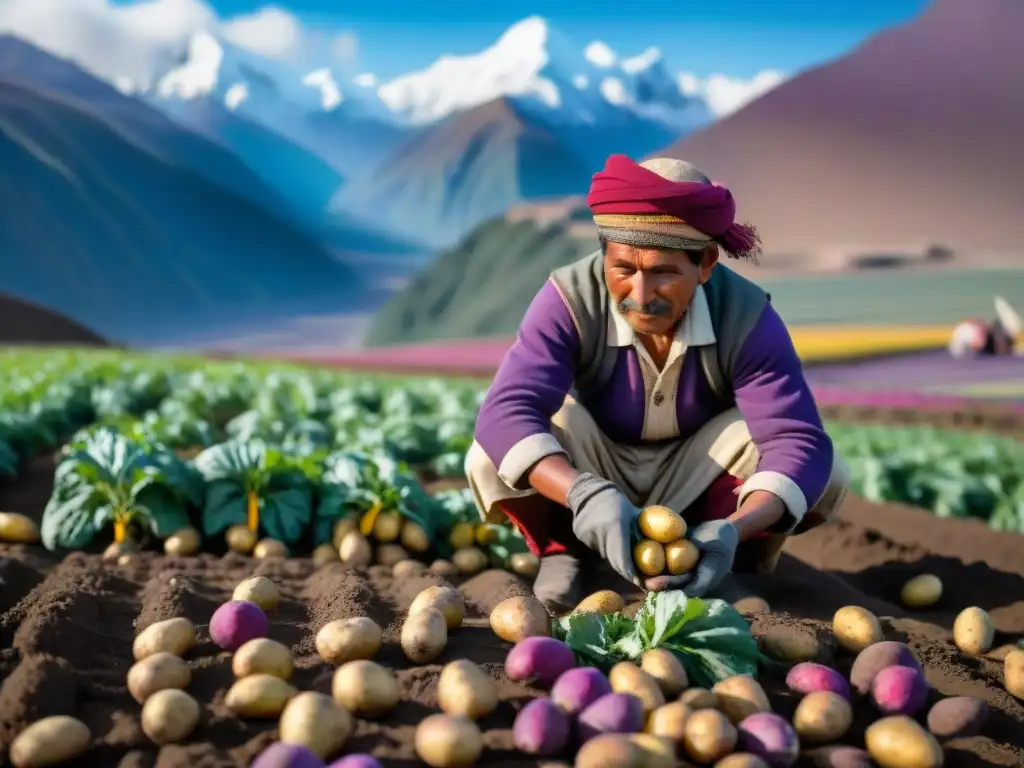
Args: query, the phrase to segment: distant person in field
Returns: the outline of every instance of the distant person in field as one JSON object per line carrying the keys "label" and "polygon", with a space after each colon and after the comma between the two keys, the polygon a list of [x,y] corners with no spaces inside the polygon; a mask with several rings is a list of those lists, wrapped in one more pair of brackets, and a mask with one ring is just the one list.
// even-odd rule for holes
{"label": "distant person in field", "polygon": [[986,356],[1005,356],[1024,354],[1024,319],[1003,297],[995,296],[994,303],[996,319],[988,323],[980,319],[966,320],[955,326],[949,342],[949,351],[956,358],[968,358]]}
{"label": "distant person in field", "polygon": [[[511,518],[541,561],[534,592],[553,613],[569,610],[595,587],[583,581],[598,556],[624,578],[649,590],[681,589],[691,596],[724,595],[736,586],[722,581],[733,571],[771,573],[787,536],[820,524],[834,513],[847,491],[848,472],[834,453],[787,330],[764,290],[722,265],[720,257],[755,260],[760,251],[756,231],[735,222],[736,204],[730,192],[684,161],[658,157],[640,164],[616,154],[594,178],[587,198],[598,230],[600,250],[553,273],[533,300],[482,404],[465,470],[481,516],[495,522]],[[643,579],[635,572],[632,550],[640,508],[658,503],[683,514],[702,559],[690,574]]]}

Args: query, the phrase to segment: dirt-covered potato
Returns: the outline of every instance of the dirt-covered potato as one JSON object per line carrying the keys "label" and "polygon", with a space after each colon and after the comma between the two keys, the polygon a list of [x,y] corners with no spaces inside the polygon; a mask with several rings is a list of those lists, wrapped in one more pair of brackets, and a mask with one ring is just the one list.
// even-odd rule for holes
{"label": "dirt-covered potato", "polygon": [[972,606],[961,611],[955,619],[952,631],[954,642],[959,649],[965,653],[976,656],[984,654],[991,649],[995,635],[994,625],[988,613],[980,607]]}
{"label": "dirt-covered potato", "polygon": [[152,694],[144,703],[141,714],[141,726],[143,731],[150,740],[159,745],[182,742],[190,736],[199,722],[201,711],[199,703],[187,693],[178,689],[165,689]]}
{"label": "dirt-covered potato", "polygon": [[268,578],[261,576],[255,576],[239,583],[233,591],[232,600],[244,600],[255,604],[265,611],[273,610],[278,606],[280,599],[280,594],[277,586]]}
{"label": "dirt-covered potato", "polygon": [[259,559],[274,558],[284,558],[288,557],[289,553],[287,546],[281,541],[271,538],[264,538],[255,545],[253,552],[253,556]]}
{"label": "dirt-covered potato", "polygon": [[8,757],[14,768],[40,768],[59,764],[72,760],[81,755],[88,749],[91,739],[91,733],[88,727],[78,719],[68,716],[56,715],[40,719],[26,727],[15,737],[11,743]]}
{"label": "dirt-covered potato", "polygon": [[417,577],[423,575],[426,570],[426,566],[421,562],[412,558],[407,558],[395,563],[392,567],[392,576],[396,579],[402,580]]}
{"label": "dirt-covered potato", "polygon": [[196,555],[199,551],[201,544],[201,537],[199,531],[193,527],[188,526],[173,533],[164,540],[163,545],[164,551],[167,555],[184,557]]}
{"label": "dirt-covered potato", "polygon": [[102,555],[103,562],[116,562],[120,565],[125,565],[132,562],[132,558],[138,554],[139,550],[139,545],[132,541],[127,540],[119,542],[112,542],[104,551]]}
{"label": "dirt-covered potato", "polygon": [[735,610],[742,614],[754,614],[771,611],[770,606],[767,601],[760,597],[751,595],[740,599],[732,604]]}
{"label": "dirt-covered potato", "polygon": [[486,554],[480,549],[474,546],[470,546],[455,551],[452,556],[452,562],[460,574],[467,575],[473,575],[482,571],[488,566],[489,560]]}
{"label": "dirt-covered potato", "polygon": [[639,573],[648,577],[653,577],[661,574],[665,571],[666,561],[664,545],[650,539],[642,539],[634,545],[633,552],[634,563]]}
{"label": "dirt-covered potato", "polygon": [[746,675],[735,675],[720,681],[713,686],[712,691],[718,696],[719,706],[733,724],[737,724],[750,715],[757,713],[765,713],[771,711],[770,703],[761,685],[753,677]]}
{"label": "dirt-covered potato", "polygon": [[641,657],[640,668],[655,679],[666,698],[676,697],[689,686],[689,681],[684,667],[675,654],[665,649],[652,649],[645,652]]}
{"label": "dirt-covered potato", "polygon": [[988,716],[989,708],[984,700],[971,697],[953,697],[939,700],[927,714],[927,727],[932,734],[941,739],[963,738],[977,735]]}
{"label": "dirt-covered potato", "polygon": [[805,627],[775,626],[770,628],[758,638],[762,649],[765,654],[779,661],[794,663],[811,661],[819,657],[821,650],[816,634]]}
{"label": "dirt-covered potato", "polygon": [[232,671],[236,678],[241,678],[256,674],[266,674],[278,677],[286,681],[291,679],[294,669],[294,664],[290,650],[281,643],[267,638],[257,638],[248,641],[236,650],[232,659]]}
{"label": "dirt-covered potato", "polygon": [[497,636],[504,640],[514,643],[531,636],[549,636],[551,629],[550,616],[541,602],[535,598],[527,596],[517,596],[506,599],[495,606],[490,615],[490,626]]}
{"label": "dirt-covered potato", "polygon": [[649,714],[659,707],[665,704],[665,697],[658,680],[635,664],[631,662],[624,661],[615,664],[609,671],[608,678],[614,692],[631,694],[640,699],[643,704],[645,714]]}
{"label": "dirt-covered potato", "polygon": [[865,742],[868,752],[881,768],[941,768],[944,763],[944,753],[937,740],[909,716],[898,715],[883,718],[872,723],[865,732]]}
{"label": "dirt-covered potato", "polygon": [[723,758],[714,764],[714,768],[771,768],[767,762],[760,757],[749,753],[734,753]]}
{"label": "dirt-covered potato", "polygon": [[379,664],[368,660],[357,660],[346,663],[337,669],[332,680],[332,695],[335,701],[357,716],[365,718],[373,718],[385,714],[396,706],[400,698],[399,686],[392,672]]}
{"label": "dirt-covered potato", "polygon": [[371,660],[380,650],[383,639],[382,629],[377,623],[367,617],[353,617],[353,618],[333,620],[324,625],[316,634],[314,641],[317,652],[328,663],[340,665],[355,660]]}
{"label": "dirt-covered potato", "polygon": [[793,717],[793,726],[800,738],[809,742],[822,744],[840,740],[852,726],[853,716],[852,708],[846,698],[831,691],[816,691],[806,695],[799,703]]}
{"label": "dirt-covered potato", "polygon": [[652,505],[645,508],[640,512],[637,522],[641,534],[645,538],[664,545],[681,539],[686,535],[687,527],[681,515],[665,506],[657,505]]}
{"label": "dirt-covered potato", "polygon": [[685,723],[693,711],[685,704],[679,701],[673,701],[660,706],[650,714],[645,727],[647,733],[672,739],[681,743],[685,733]]}
{"label": "dirt-covered potato", "polygon": [[410,606],[408,613],[412,615],[432,608],[440,611],[444,616],[448,629],[455,629],[461,625],[465,615],[465,603],[459,592],[451,586],[437,585],[426,588],[417,595]]}
{"label": "dirt-covered potato", "polygon": [[397,511],[388,511],[379,513],[373,522],[372,535],[375,540],[382,543],[388,543],[396,541],[399,537],[404,522],[404,518]]}
{"label": "dirt-covered potato", "polygon": [[509,559],[510,568],[516,574],[525,578],[532,578],[536,576],[539,570],[540,561],[538,557],[531,552],[519,552],[511,555]]}
{"label": "dirt-covered potato", "polygon": [[279,677],[267,674],[255,674],[236,680],[225,696],[225,705],[239,717],[257,719],[278,717],[290,699],[298,693],[296,688]]}
{"label": "dirt-covered potato", "polygon": [[874,643],[881,642],[884,638],[880,622],[876,616],[866,609],[859,606],[847,606],[840,608],[833,616],[833,632],[840,646],[851,653],[858,653]]}
{"label": "dirt-covered potato", "polygon": [[438,559],[433,561],[429,567],[430,572],[443,577],[450,577],[458,575],[458,569],[450,561],[443,559]]}
{"label": "dirt-covered potato", "polygon": [[38,525],[30,518],[18,513],[0,512],[0,541],[11,543],[20,543],[31,544],[38,543],[40,539],[40,533]]}
{"label": "dirt-covered potato", "polygon": [[417,554],[422,554],[427,552],[430,548],[430,540],[425,530],[417,523],[410,520],[406,520],[402,527],[399,539],[402,546],[408,551]]}
{"label": "dirt-covered potato", "polygon": [[808,751],[807,757],[815,768],[877,768],[878,764],[874,762],[868,752],[859,748],[843,745],[834,745]]}
{"label": "dirt-covered potato", "polygon": [[317,692],[303,691],[291,698],[282,711],[278,726],[279,740],[285,743],[305,747],[320,757],[325,759],[341,749],[354,730],[355,722],[349,711],[334,701],[331,697]]}
{"label": "dirt-covered potato", "polygon": [[340,561],[337,549],[332,544],[324,543],[316,547],[311,554],[311,558],[315,565],[319,567],[335,563]]}
{"label": "dirt-covered potato", "polygon": [[475,525],[468,522],[459,522],[454,525],[449,534],[449,542],[453,549],[457,550],[469,547],[475,545]]}
{"label": "dirt-covered potato", "polygon": [[476,720],[493,712],[498,702],[497,689],[491,677],[477,665],[467,660],[457,660],[444,666],[438,680],[437,695],[438,707],[449,715],[462,716]]}
{"label": "dirt-covered potato", "polygon": [[227,545],[230,550],[238,553],[245,554],[252,552],[257,542],[257,534],[244,525],[233,525],[228,528],[225,533],[225,540]]}
{"label": "dirt-covered potato", "polygon": [[1009,652],[1004,659],[1004,685],[1007,691],[1017,699],[1024,700],[1024,650],[1017,649]]}
{"label": "dirt-covered potato", "polygon": [[179,657],[167,652],[158,651],[135,663],[127,672],[127,688],[135,700],[140,704],[145,702],[148,697],[159,690],[172,689],[185,689],[191,683],[191,672],[189,666]]}
{"label": "dirt-covered potato", "polygon": [[195,647],[197,640],[194,625],[188,619],[181,617],[176,617],[152,624],[138,634],[133,642],[133,655],[135,660],[139,661],[158,652],[165,652],[178,656],[182,656]]}
{"label": "dirt-covered potato", "polygon": [[719,699],[716,694],[706,689],[700,688],[689,688],[680,695],[679,701],[686,704],[693,710],[704,709],[719,709]]}
{"label": "dirt-covered potato", "polygon": [[469,718],[440,714],[426,716],[417,726],[414,743],[416,752],[420,759],[432,768],[451,768],[474,765],[480,758],[484,749],[484,744],[482,734],[476,724]]}
{"label": "dirt-covered potato", "polygon": [[373,548],[369,541],[358,531],[351,531],[342,538],[338,551],[340,560],[347,566],[352,568],[369,566],[373,559]]}
{"label": "dirt-covered potato", "polygon": [[712,709],[701,709],[693,712],[687,719],[684,729],[683,744],[688,755],[698,764],[708,764],[717,761],[734,750],[738,740],[738,730],[722,712]]}
{"label": "dirt-covered potato", "polygon": [[381,565],[388,567],[392,567],[396,564],[404,560],[408,560],[409,554],[404,548],[397,544],[379,544],[376,549],[376,561]]}
{"label": "dirt-covered potato", "polygon": [[573,613],[588,613],[611,614],[620,612],[624,609],[625,605],[621,595],[612,590],[601,590],[590,595],[580,602],[573,611]]}
{"label": "dirt-covered potato", "polygon": [[940,579],[935,575],[926,573],[918,575],[908,580],[901,589],[900,596],[901,601],[906,607],[919,608],[929,607],[937,603],[941,597],[943,590],[943,585]]}
{"label": "dirt-covered potato", "polygon": [[700,558],[700,554],[695,544],[687,539],[680,539],[664,545],[667,572],[673,575],[680,575],[688,573],[696,566]]}
{"label": "dirt-covered potato", "polygon": [[444,615],[436,608],[427,608],[416,613],[410,614],[403,623],[400,636],[400,645],[406,657],[417,664],[426,664],[436,659],[443,651],[447,643],[447,625]]}
{"label": "dirt-covered potato", "polygon": [[347,534],[359,530],[359,521],[357,515],[349,515],[338,520],[333,526],[331,543],[336,551],[340,548],[341,543]]}

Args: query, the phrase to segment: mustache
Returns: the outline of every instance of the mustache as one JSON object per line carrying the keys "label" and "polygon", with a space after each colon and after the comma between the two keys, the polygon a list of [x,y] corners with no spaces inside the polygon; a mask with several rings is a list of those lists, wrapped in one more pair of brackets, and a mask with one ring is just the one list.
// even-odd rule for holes
{"label": "mustache", "polygon": [[659,298],[655,298],[646,304],[642,304],[628,297],[619,302],[618,308],[621,313],[633,311],[652,316],[663,316],[671,313],[671,305],[667,302]]}

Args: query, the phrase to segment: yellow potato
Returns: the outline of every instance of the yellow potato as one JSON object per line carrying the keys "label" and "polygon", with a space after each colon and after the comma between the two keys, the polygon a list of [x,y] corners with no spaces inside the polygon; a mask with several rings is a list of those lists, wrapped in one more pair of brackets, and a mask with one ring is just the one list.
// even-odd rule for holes
{"label": "yellow potato", "polygon": [[373,550],[369,541],[358,531],[351,531],[344,536],[339,547],[339,558],[347,567],[364,567],[371,564],[373,557]]}
{"label": "yellow potato", "polygon": [[246,642],[235,651],[232,660],[232,671],[237,679],[256,674],[266,674],[278,677],[286,681],[291,679],[294,669],[294,664],[290,650],[282,644],[268,638],[256,638]]}
{"label": "yellow potato", "polygon": [[152,694],[144,703],[141,714],[141,727],[146,736],[156,744],[161,745],[181,742],[188,738],[197,726],[201,713],[201,708],[198,702],[186,692],[176,689],[165,689]]}
{"label": "yellow potato", "polygon": [[678,758],[675,740],[649,733],[631,733],[626,735],[627,739],[632,743],[640,747],[646,754],[646,763],[645,768],[677,768],[680,762]]}
{"label": "yellow potato", "polygon": [[312,551],[311,558],[316,566],[323,566],[339,562],[340,560],[337,550],[332,544],[326,543],[318,546]]}
{"label": "yellow potato", "polygon": [[623,599],[619,594],[611,590],[601,590],[590,595],[578,604],[572,613],[589,613],[612,614],[621,612],[625,606]]}
{"label": "yellow potato", "polygon": [[476,720],[493,712],[498,703],[497,690],[493,680],[477,665],[467,660],[458,660],[445,665],[438,680],[437,699],[439,708],[449,715],[466,717]]}
{"label": "yellow potato", "polygon": [[749,596],[740,599],[733,603],[733,607],[741,614],[751,614],[763,612],[768,612],[771,610],[769,604],[763,598],[756,596]]}
{"label": "yellow potato", "polygon": [[145,702],[148,697],[159,690],[172,689],[185,689],[191,683],[191,672],[189,667],[180,657],[166,652],[158,651],[135,663],[127,672],[127,688],[135,700],[140,704]]}
{"label": "yellow potato", "polygon": [[381,565],[388,567],[393,567],[398,563],[409,559],[409,555],[407,551],[398,544],[381,544],[375,549],[376,561]]}
{"label": "yellow potato", "polygon": [[165,539],[163,545],[164,550],[167,555],[176,556],[192,556],[198,553],[201,545],[201,538],[199,532],[194,528],[189,526],[176,531]]}
{"label": "yellow potato", "polygon": [[681,742],[684,736],[686,721],[693,712],[687,705],[679,701],[673,701],[660,706],[652,712],[646,723],[645,730],[648,733],[669,738]]}
{"label": "yellow potato", "polygon": [[373,718],[383,715],[395,707],[399,701],[400,695],[398,684],[392,672],[379,664],[368,660],[355,660],[347,663],[337,669],[332,680],[332,696],[335,701],[356,716],[364,718]]}
{"label": "yellow potato", "polygon": [[253,552],[253,556],[259,559],[274,558],[287,558],[289,553],[286,545],[282,542],[278,540],[270,538],[264,538],[255,545]]}
{"label": "yellow potato", "polygon": [[792,663],[816,660],[819,656],[821,651],[816,634],[810,630],[802,627],[775,626],[770,628],[759,638],[761,646],[765,654],[777,660]]}
{"label": "yellow potato", "polygon": [[952,631],[954,642],[959,649],[965,653],[977,656],[988,652],[993,645],[995,634],[994,626],[988,613],[980,607],[973,606],[965,609],[956,617]]}
{"label": "yellow potato", "polygon": [[511,555],[509,561],[511,570],[518,575],[528,578],[532,578],[536,576],[539,570],[539,558],[531,552],[520,552]]}
{"label": "yellow potato", "polygon": [[633,550],[634,562],[639,572],[644,576],[651,577],[662,574],[665,570],[666,560],[664,547],[659,543],[649,539],[643,539],[635,545]]}
{"label": "yellow potato", "polygon": [[459,766],[471,766],[479,760],[484,750],[483,738],[479,728],[473,721],[467,718],[442,714],[434,714],[426,717],[418,725],[415,733],[414,742],[416,752],[422,761],[432,768],[453,768]]}
{"label": "yellow potato", "polygon": [[279,740],[287,744],[303,746],[325,759],[340,750],[351,735],[355,727],[354,719],[348,710],[338,704],[330,696],[310,691],[303,691],[291,698],[282,711],[278,726]]}
{"label": "yellow potato", "polygon": [[936,604],[942,595],[943,585],[940,579],[932,574],[920,574],[907,581],[901,590],[900,597],[903,604],[908,607],[917,608],[928,607]]}
{"label": "yellow potato", "polygon": [[430,572],[443,577],[450,577],[458,575],[458,569],[450,561],[442,559],[438,559],[433,561],[429,567]]}
{"label": "yellow potato", "polygon": [[69,716],[58,715],[41,718],[23,729],[10,743],[9,758],[14,768],[40,768],[59,764],[72,760],[86,752],[90,745],[91,735],[89,728],[79,720]]}
{"label": "yellow potato", "polygon": [[165,652],[178,656],[183,656],[196,645],[197,641],[194,624],[190,621],[182,617],[176,617],[152,624],[138,634],[133,642],[133,656],[135,660],[139,661],[157,652]]}
{"label": "yellow potato", "polygon": [[499,638],[514,643],[531,636],[549,636],[551,629],[551,617],[541,602],[534,597],[518,596],[509,598],[499,603],[492,611],[489,618],[491,628]]}
{"label": "yellow potato", "polygon": [[488,566],[489,560],[486,554],[481,550],[474,546],[469,546],[455,551],[452,556],[452,561],[459,573],[465,575],[473,575],[482,571]]}
{"label": "yellow potato", "polygon": [[867,750],[874,761],[882,768],[941,768],[944,763],[944,752],[934,737],[908,716],[889,716],[876,721],[869,726],[865,733],[865,742]]}
{"label": "yellow potato", "polygon": [[852,725],[853,715],[849,702],[843,697],[831,691],[816,691],[806,695],[799,703],[793,717],[793,726],[800,738],[810,742],[821,744],[837,741],[844,737]]}
{"label": "yellow potato", "polygon": [[400,543],[407,551],[418,554],[422,554],[426,552],[430,549],[430,540],[424,528],[414,521],[406,520],[403,525],[400,536]]}
{"label": "yellow potato", "polygon": [[659,707],[665,704],[665,697],[657,680],[632,662],[624,661],[615,664],[609,671],[608,679],[613,691],[620,693],[630,694],[637,697],[643,704],[645,713],[649,714]]}
{"label": "yellow potato", "polygon": [[718,697],[720,709],[729,719],[734,724],[738,724],[746,717],[754,713],[771,711],[770,703],[762,687],[753,677],[746,675],[735,675],[720,681],[713,686],[712,691]]}
{"label": "yellow potato", "polygon": [[476,527],[474,534],[474,538],[477,545],[485,547],[497,541],[501,533],[501,527],[492,523],[482,523]]}
{"label": "yellow potato", "polygon": [[236,680],[225,696],[225,705],[239,717],[257,719],[278,717],[290,699],[298,693],[296,688],[279,677],[267,674],[255,674]]}
{"label": "yellow potato", "polygon": [[1010,651],[1005,657],[1004,662],[1004,685],[1007,691],[1013,696],[1018,699],[1024,700],[1024,650],[1018,649]]}
{"label": "yellow potato", "polygon": [[634,768],[651,768],[652,756],[649,750],[626,734],[618,734],[604,733],[587,740],[579,750],[575,758],[574,768]]}
{"label": "yellow potato", "polygon": [[449,536],[449,542],[453,549],[457,550],[472,546],[475,544],[475,527],[472,523],[464,522],[459,522],[454,525],[451,530]]}
{"label": "yellow potato", "polygon": [[666,649],[652,649],[645,652],[641,657],[640,668],[654,678],[659,685],[666,698],[677,696],[688,687],[689,683],[685,669],[676,655]]}
{"label": "yellow potato", "polygon": [[443,651],[447,643],[447,626],[444,614],[435,608],[428,608],[408,616],[402,626],[400,637],[400,644],[406,657],[417,664],[426,664],[436,659]]}
{"label": "yellow potato", "polygon": [[704,709],[719,709],[719,699],[717,695],[706,689],[700,688],[689,688],[679,697],[679,701],[686,704],[693,710]]}
{"label": "yellow potato", "polygon": [[413,601],[408,611],[410,615],[424,611],[432,608],[438,610],[444,615],[448,630],[458,628],[462,624],[465,614],[465,602],[457,590],[449,586],[431,586],[420,592]]}
{"label": "yellow potato", "polygon": [[372,533],[373,537],[379,542],[386,543],[397,541],[403,526],[404,520],[400,513],[393,511],[379,513],[374,521]]}
{"label": "yellow potato", "polygon": [[336,551],[340,548],[341,543],[345,536],[351,532],[359,530],[359,521],[357,516],[353,515],[349,515],[340,519],[334,524],[331,543]]}
{"label": "yellow potato", "polygon": [[104,551],[102,555],[102,559],[107,562],[113,562],[118,561],[129,556],[137,555],[138,551],[138,546],[135,542],[126,540],[121,542],[112,542]]}
{"label": "yellow potato", "polygon": [[24,515],[17,513],[0,512],[0,541],[11,543],[17,543],[34,544],[39,542],[40,538],[39,526],[30,518]]}
{"label": "yellow potato", "polygon": [[666,562],[666,568],[671,575],[681,575],[690,572],[697,564],[700,558],[700,553],[692,541],[685,539],[679,539],[664,546]]}
{"label": "yellow potato", "polygon": [[693,760],[700,764],[712,763],[720,759],[734,750],[738,740],[738,733],[736,728],[724,714],[715,709],[702,709],[693,712],[687,719],[684,728],[683,744],[686,751]]}
{"label": "yellow potato", "polygon": [[714,764],[714,768],[771,768],[768,763],[761,758],[755,755],[747,753],[734,753],[723,758]]}
{"label": "yellow potato", "polygon": [[661,544],[668,544],[684,537],[687,529],[686,523],[678,513],[666,507],[658,505],[651,505],[641,511],[638,520],[638,526],[642,535],[646,538]]}
{"label": "yellow potato", "polygon": [[244,525],[233,525],[226,530],[225,538],[228,548],[233,551],[243,554],[248,554],[253,550],[257,542],[257,534]]}
{"label": "yellow potato", "polygon": [[268,578],[261,576],[257,576],[245,580],[237,585],[232,594],[232,599],[252,602],[265,611],[272,611],[278,606],[280,599],[280,594],[276,585]]}
{"label": "yellow potato", "polygon": [[402,580],[422,576],[426,570],[426,566],[421,562],[412,558],[407,558],[395,563],[392,567],[392,576],[396,579]]}
{"label": "yellow potato", "polygon": [[835,613],[833,619],[833,632],[840,646],[852,653],[858,653],[874,643],[881,642],[884,638],[880,622],[874,614],[859,606],[845,606]]}
{"label": "yellow potato", "polygon": [[328,663],[341,665],[351,661],[372,659],[379,651],[382,644],[383,632],[379,625],[367,617],[354,617],[347,619],[339,619],[327,623],[316,633],[314,641],[317,652]]}

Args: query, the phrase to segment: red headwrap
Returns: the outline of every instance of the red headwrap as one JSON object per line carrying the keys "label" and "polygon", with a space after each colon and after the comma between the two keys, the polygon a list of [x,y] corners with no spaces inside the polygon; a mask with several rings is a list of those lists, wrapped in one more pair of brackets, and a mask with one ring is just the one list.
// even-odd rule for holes
{"label": "red headwrap", "polygon": [[671,181],[636,163],[624,155],[613,155],[608,158],[604,169],[593,176],[587,202],[594,214],[669,215],[677,218],[718,241],[727,251],[738,257],[756,257],[761,243],[753,227],[735,223],[736,203],[729,189],[716,183],[682,182]]}

